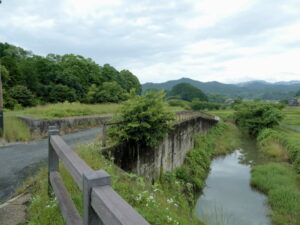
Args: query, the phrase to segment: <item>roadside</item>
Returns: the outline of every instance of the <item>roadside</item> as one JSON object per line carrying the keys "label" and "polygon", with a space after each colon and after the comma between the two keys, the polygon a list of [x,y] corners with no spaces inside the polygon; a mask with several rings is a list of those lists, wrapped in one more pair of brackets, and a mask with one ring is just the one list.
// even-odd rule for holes
{"label": "roadside", "polygon": [[25,224],[26,220],[26,210],[28,206],[31,195],[28,193],[24,193],[22,194],[17,196],[0,205],[0,224],[3,225],[8,225]]}

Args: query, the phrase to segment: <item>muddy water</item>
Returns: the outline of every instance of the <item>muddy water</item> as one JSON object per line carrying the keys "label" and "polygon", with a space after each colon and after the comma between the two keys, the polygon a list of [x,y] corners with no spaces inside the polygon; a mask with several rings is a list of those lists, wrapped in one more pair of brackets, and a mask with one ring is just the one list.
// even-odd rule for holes
{"label": "muddy water", "polygon": [[244,144],[243,148],[235,151],[227,156],[214,159],[211,165],[211,170],[206,182],[206,187],[203,191],[202,195],[198,198],[195,210],[198,217],[208,225],[267,225],[271,224],[267,215],[268,211],[268,207],[266,204],[266,197],[262,194],[256,191],[250,186],[251,170],[252,165],[263,163],[264,159],[257,151],[254,143],[249,141]]}

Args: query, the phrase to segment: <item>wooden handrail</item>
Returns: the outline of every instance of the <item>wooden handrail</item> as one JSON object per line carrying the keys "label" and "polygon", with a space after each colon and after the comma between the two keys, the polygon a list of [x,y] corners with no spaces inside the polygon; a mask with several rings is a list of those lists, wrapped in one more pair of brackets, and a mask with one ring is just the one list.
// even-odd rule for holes
{"label": "wooden handrail", "polygon": [[[111,176],[102,170],[96,171],[92,170],[64,141],[58,134],[56,127],[51,126],[49,129],[49,144],[48,153],[49,157],[48,162],[48,183],[49,195],[52,188],[59,203],[59,206],[64,219],[67,225],[146,225],[150,224],[140,215],[121,197],[111,188]],[[59,158],[67,170],[68,170],[78,186],[83,191],[83,218],[81,218],[75,207],[59,174]]]}

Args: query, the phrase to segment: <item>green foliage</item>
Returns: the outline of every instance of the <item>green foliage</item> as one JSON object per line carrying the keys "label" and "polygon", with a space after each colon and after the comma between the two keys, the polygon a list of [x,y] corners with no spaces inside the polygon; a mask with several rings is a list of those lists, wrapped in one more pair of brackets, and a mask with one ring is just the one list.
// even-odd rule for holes
{"label": "green foliage", "polygon": [[8,116],[5,115],[5,112],[4,115],[4,137],[6,141],[11,142],[23,141],[27,141],[30,139],[31,135],[29,127],[23,122],[20,120],[16,118]]}
{"label": "green foliage", "polygon": [[300,192],[298,187],[300,178],[288,164],[270,163],[262,166],[257,166],[252,169],[252,173],[251,184],[258,189],[264,193],[268,195],[268,202],[272,209],[271,216],[273,224],[278,225],[298,225],[300,220]]}
{"label": "green foliage", "polygon": [[49,101],[54,103],[59,102],[66,102],[64,101],[73,102],[77,100],[75,99],[77,99],[75,90],[65,85],[59,84],[57,85],[56,85],[52,88],[51,89],[49,96]]}
{"label": "green foliage", "polygon": [[[108,172],[112,177],[112,186],[114,190],[132,206],[152,225],[172,225],[176,224],[185,225],[199,225],[200,223],[191,213],[191,208],[183,193],[183,184],[176,180],[170,181],[169,186],[163,185],[159,182],[152,185],[148,185],[145,179],[134,174],[128,174],[118,168],[111,162],[104,159],[99,150],[100,143],[94,143],[78,148],[77,152],[82,159],[94,170],[98,170],[102,169]],[[61,225],[65,224],[61,215],[58,204],[54,197],[48,197],[47,178],[47,171],[44,167],[35,179],[29,180],[25,186],[29,186],[32,196],[28,210],[28,225],[46,225],[50,224]],[[77,209],[82,213],[82,193],[77,186],[66,169],[61,166],[60,171],[65,185]]]}
{"label": "green foliage", "polygon": [[203,101],[207,101],[208,99],[208,97],[199,89],[187,83],[180,83],[176,85],[172,88],[172,90],[167,94],[170,96],[177,96],[184,100],[188,101],[192,101],[193,99],[197,98]]}
{"label": "green foliage", "polygon": [[11,88],[9,93],[11,97],[12,98],[16,100],[17,102],[23,106],[33,106],[35,105],[35,101],[34,96],[31,92],[26,86],[21,85],[17,85],[12,88]]}
{"label": "green foliage", "polygon": [[139,146],[145,146],[152,147],[157,145],[164,137],[171,128],[170,121],[174,119],[173,113],[168,112],[166,108],[166,103],[163,101],[165,96],[163,92],[148,92],[143,96],[134,96],[125,103],[121,110],[120,115],[116,118],[116,122],[122,122],[116,126],[112,127],[110,132],[110,136],[120,142],[127,142],[136,144]]}
{"label": "green foliage", "polygon": [[257,136],[262,129],[267,128],[271,128],[277,126],[283,118],[283,114],[280,110],[281,106],[277,104],[258,102],[249,102],[243,103],[238,105],[235,109],[236,109],[235,117],[237,124],[246,130],[249,134],[253,136]]}
{"label": "green foliage", "polygon": [[[26,87],[33,95],[34,102],[49,103],[55,102],[74,101],[85,103],[90,102],[100,103],[101,102],[118,102],[124,100],[126,95],[123,93],[129,93],[132,88],[138,95],[141,91],[141,86],[137,77],[127,70],[123,70],[120,72],[108,64],[106,64],[102,67],[96,64],[92,59],[83,57],[79,55],[67,54],[62,56],[58,55],[50,54],[45,57],[34,55],[32,53],[12,45],[0,43],[0,51],[1,71],[3,75],[3,87],[7,94],[4,97],[4,102],[10,102],[16,100],[23,106],[30,106],[34,104],[23,104],[12,95],[8,93],[15,86],[21,85]],[[93,83],[98,88],[96,97],[88,93]],[[6,103],[5,107],[13,108],[13,103]],[[116,91],[117,97],[112,93],[109,91]]]}
{"label": "green foliage", "polygon": [[97,103],[98,102],[112,102],[116,103],[125,100],[127,96],[126,95],[124,89],[116,82],[104,82],[101,87],[99,93],[96,94]]}
{"label": "green foliage", "polygon": [[170,106],[179,107],[181,107],[185,109],[190,109],[190,102],[185,101],[180,99],[172,99],[167,101]]}
{"label": "green foliage", "polygon": [[198,192],[204,187],[206,178],[209,170],[211,160],[215,156],[225,154],[234,150],[240,145],[240,141],[239,132],[235,126],[229,123],[220,122],[207,133],[209,134],[200,134],[195,137],[195,148],[188,152],[185,158],[184,163],[181,167],[175,170],[176,178],[185,182],[183,183],[190,183],[194,191]]}
{"label": "green foliage", "polygon": [[193,99],[191,103],[191,108],[194,110],[206,110],[204,109],[211,110],[219,110],[221,108],[221,104],[217,103],[208,102],[206,101],[202,101],[198,99]]}
{"label": "green foliage", "polygon": [[295,95],[296,97],[300,97],[300,90],[298,90]]}
{"label": "green foliage", "polygon": [[289,161],[293,163],[294,167],[299,174],[300,172],[300,136],[299,132],[290,131],[287,129],[265,129],[260,132],[257,138],[258,143],[261,151],[265,153],[283,161]]}

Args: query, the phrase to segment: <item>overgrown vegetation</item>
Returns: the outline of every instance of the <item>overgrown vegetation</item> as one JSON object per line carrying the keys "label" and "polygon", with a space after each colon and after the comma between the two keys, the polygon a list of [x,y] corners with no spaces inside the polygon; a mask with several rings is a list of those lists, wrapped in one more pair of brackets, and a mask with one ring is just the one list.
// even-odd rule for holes
{"label": "overgrown vegetation", "polygon": [[203,188],[205,184],[205,180],[207,176],[212,158],[216,156],[225,154],[230,152],[234,150],[240,146],[240,133],[238,129],[231,123],[220,122],[207,133],[209,134],[200,134],[196,135],[195,140],[195,148],[189,151],[186,156],[183,165],[179,168],[172,172],[165,174],[162,179],[170,180],[172,177],[180,180],[191,185],[194,192],[199,192]]}
{"label": "overgrown vegetation", "polygon": [[268,195],[268,202],[272,208],[271,215],[272,221],[274,225],[298,225],[300,220],[300,195],[299,186],[300,176],[296,174],[290,165],[286,164],[272,163],[266,164],[268,165],[257,166],[253,168],[252,173],[251,184],[259,190]]}
{"label": "overgrown vegetation", "polygon": [[282,161],[286,161],[288,160],[292,162],[296,171],[300,174],[300,133],[288,130],[289,129],[264,129],[257,138],[259,146],[261,151],[272,157]]}
{"label": "overgrown vegetation", "polygon": [[5,117],[4,120],[4,139],[8,142],[26,141],[30,139],[31,138],[31,134],[30,130],[27,125],[20,120],[13,117]]}
{"label": "overgrown vegetation", "polygon": [[164,92],[148,92],[143,96],[134,96],[126,102],[124,102],[124,105],[121,109],[120,114],[116,117],[115,121],[121,123],[110,129],[110,136],[115,140],[120,143],[131,143],[138,146],[143,147],[154,147],[164,138],[167,133],[171,128],[170,121],[174,119],[174,114],[169,112],[166,107],[166,103],[164,101]]}
{"label": "overgrown vegetation", "polygon": [[79,55],[68,54],[62,55],[49,54],[45,57],[36,55],[19,47],[14,46],[7,43],[0,43],[0,67],[4,91],[4,100],[5,108],[12,109],[19,106],[33,106],[39,104],[65,102],[63,101],[89,103],[118,102],[126,99],[130,90],[135,90],[135,93],[141,93],[141,86],[138,79],[130,71],[126,70],[119,71],[108,64],[101,66],[95,63],[92,59],[83,57]]}
{"label": "overgrown vegetation", "polygon": [[236,107],[235,119],[237,124],[248,132],[252,136],[256,136],[265,128],[271,128],[276,126],[280,124],[280,123],[283,118],[283,114],[280,110],[284,107],[278,104],[259,102],[248,102],[246,103],[238,104]]}
{"label": "overgrown vegetation", "polygon": [[[96,170],[103,169],[107,171],[112,177],[113,181],[113,188],[131,205],[152,225],[166,225],[170,224],[193,225],[200,224],[196,218],[191,213],[191,209],[188,201],[183,193],[184,184],[179,180],[170,181],[170,189],[158,182],[153,185],[147,185],[145,179],[136,175],[126,173],[117,168],[113,163],[105,159],[99,152],[100,144],[89,144],[89,145],[77,148],[77,152],[85,161],[92,168]],[[32,199],[29,207],[28,214],[29,218],[28,225],[63,225],[64,223],[56,201],[53,197],[48,198],[47,191],[47,173],[44,167],[35,179],[30,181],[29,185],[32,193]],[[61,166],[60,168],[64,182],[72,198],[80,212],[82,211],[82,194],[66,170]]]}

